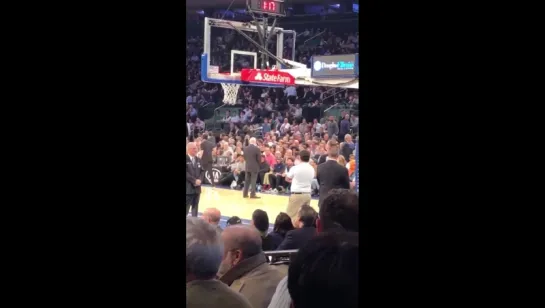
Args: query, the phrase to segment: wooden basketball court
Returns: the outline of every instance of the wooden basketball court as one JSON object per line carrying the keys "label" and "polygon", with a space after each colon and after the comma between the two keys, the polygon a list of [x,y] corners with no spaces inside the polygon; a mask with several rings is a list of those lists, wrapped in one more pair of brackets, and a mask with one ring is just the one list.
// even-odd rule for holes
{"label": "wooden basketball court", "polygon": [[[221,188],[215,188],[213,189],[209,186],[203,186],[199,203],[199,216],[205,208],[214,207],[220,210],[222,216],[226,217],[237,216],[243,219],[250,220],[254,210],[259,209],[266,211],[268,213],[270,224],[274,223],[276,216],[281,212],[285,212],[288,204],[289,197],[285,195],[278,195],[263,193],[258,193],[261,199],[242,198],[242,190],[233,190]],[[318,212],[318,200],[312,199],[310,205]]]}

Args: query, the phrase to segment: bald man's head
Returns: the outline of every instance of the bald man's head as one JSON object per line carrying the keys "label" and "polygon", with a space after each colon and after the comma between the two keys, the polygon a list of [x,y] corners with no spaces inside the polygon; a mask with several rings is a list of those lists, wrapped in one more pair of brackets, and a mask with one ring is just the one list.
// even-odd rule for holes
{"label": "bald man's head", "polygon": [[203,211],[202,219],[203,219],[209,223],[214,225],[218,225],[220,221],[221,216],[221,212],[218,209],[214,208],[208,208]]}
{"label": "bald man's head", "polygon": [[249,140],[249,144],[251,144],[255,145],[256,143],[257,142],[255,137],[251,137]]}
{"label": "bald man's head", "polygon": [[255,227],[247,225],[238,224],[236,225],[232,225],[225,228],[221,236],[222,241],[224,244],[224,253],[221,265],[217,276],[222,276],[239,263],[244,260],[262,253],[262,243],[261,236]]}

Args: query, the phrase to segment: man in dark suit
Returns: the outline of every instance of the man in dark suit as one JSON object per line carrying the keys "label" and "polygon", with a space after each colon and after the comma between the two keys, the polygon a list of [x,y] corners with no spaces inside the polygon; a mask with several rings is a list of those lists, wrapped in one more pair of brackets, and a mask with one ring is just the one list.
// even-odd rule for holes
{"label": "man in dark suit", "polygon": [[327,161],[317,166],[317,175],[316,177],[320,185],[319,194],[319,207],[328,194],[331,189],[339,188],[350,189],[350,181],[347,168],[345,166],[341,166],[337,161],[339,154],[339,147],[337,142],[333,141],[327,143],[329,147]]}
{"label": "man in dark suit", "polygon": [[243,149],[243,154],[245,161],[245,180],[243,191],[243,197],[246,198],[248,197],[248,190],[250,186],[250,198],[259,199],[260,197],[256,196],[256,183],[259,171],[260,171],[261,153],[260,149],[256,146],[256,138],[253,137],[249,139],[249,145]]}
{"label": "man in dark suit", "polygon": [[192,217],[197,217],[198,213],[198,207],[200,196],[201,190],[201,186],[204,175],[200,159],[196,156],[197,152],[197,146],[193,141],[187,144],[186,152],[187,150],[186,161],[186,217],[191,206]]}
{"label": "man in dark suit", "polygon": [[303,205],[299,211],[296,224],[296,229],[288,232],[285,238],[282,243],[278,246],[277,250],[285,250],[298,249],[300,248],[316,235],[315,221],[318,215],[314,209],[307,205]]}
{"label": "man in dark suit", "polygon": [[214,187],[215,187],[215,183],[213,174],[212,170],[213,162],[212,151],[215,147],[215,144],[209,140],[209,138],[208,133],[204,133],[203,136],[203,140],[201,143],[202,156],[201,158],[203,170],[209,174],[210,178],[210,184]]}

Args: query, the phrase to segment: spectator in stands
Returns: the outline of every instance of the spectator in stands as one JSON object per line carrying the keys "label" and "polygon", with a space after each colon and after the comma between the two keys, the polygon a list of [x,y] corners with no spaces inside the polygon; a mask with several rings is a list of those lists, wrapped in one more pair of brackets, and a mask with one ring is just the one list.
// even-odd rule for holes
{"label": "spectator in stands", "polygon": [[341,166],[346,167],[347,163],[346,159],[343,157],[345,156],[339,155],[337,159],[337,161]]}
{"label": "spectator in stands", "polygon": [[229,166],[229,170],[230,169],[232,173],[233,179],[232,178],[231,188],[235,188],[240,189],[245,176],[245,163],[243,155],[239,155],[234,163]]}
{"label": "spectator in stands", "polygon": [[195,129],[199,132],[200,132],[204,131],[205,127],[205,123],[201,119],[197,117],[195,121]]}
{"label": "spectator in stands", "polygon": [[284,91],[285,94],[290,103],[292,103],[295,99],[297,94],[297,90],[296,90],[295,86],[292,85],[287,87],[286,88]]}
{"label": "spectator in stands", "polygon": [[345,114],[344,118],[342,119],[340,123],[339,138],[341,140],[343,140],[346,134],[347,135],[349,133],[350,127],[349,114]]}
{"label": "spectator in stands", "polygon": [[261,236],[255,227],[244,225],[234,225],[226,228],[223,232],[221,238],[224,244],[224,253],[221,265],[218,274],[220,280],[226,284],[246,297],[254,308],[267,308],[278,284],[281,279],[285,276],[273,266],[269,264],[265,255],[263,254]]}
{"label": "spectator in stands", "polygon": [[293,308],[329,308],[333,307],[354,308],[358,307],[359,281],[359,258],[358,233],[352,232],[335,232],[321,234],[312,239],[300,249],[290,264],[288,276],[288,288]]}
{"label": "spectator in stands", "polygon": [[226,158],[226,163],[229,164],[230,164],[233,156],[233,152],[229,146],[228,142],[226,142],[222,141],[222,152],[221,156]]}
{"label": "spectator in stands", "polygon": [[191,105],[189,110],[188,113],[188,114],[192,120],[195,120],[197,116],[198,113],[196,108],[194,107],[196,106]]}
{"label": "spectator in stands", "polygon": [[201,217],[203,220],[212,225],[215,226],[220,234],[223,230],[219,225],[221,217],[221,213],[218,209],[214,208],[209,208],[205,209]]}
{"label": "spectator in stands", "polygon": [[262,133],[265,134],[269,133],[271,130],[271,124],[269,122],[270,120],[266,118],[265,118],[263,123],[262,126]]}
{"label": "spectator in stands", "polygon": [[319,211],[319,217],[316,223],[318,232],[327,232],[340,229],[355,232],[359,232],[359,198],[356,192],[348,189],[333,189],[323,201]]}
{"label": "spectator in stands", "polygon": [[349,160],[346,166],[349,171],[349,177],[352,177],[356,169],[356,165],[355,156],[354,154],[350,154],[349,159]]}
{"label": "spectator in stands", "polygon": [[268,233],[269,227],[269,220],[268,215],[264,210],[256,209],[252,215],[252,219],[251,224],[256,227],[256,229],[260,232],[262,243],[262,251],[268,251],[275,250],[278,245],[280,244],[275,236]]}
{"label": "spectator in stands", "polygon": [[287,233],[295,229],[294,228],[291,217],[287,214],[282,212],[277,215],[274,225],[273,230],[270,234],[276,244],[273,250],[277,249],[285,238]]}
{"label": "spectator in stands", "polygon": [[272,191],[277,193],[279,188],[283,187],[285,185],[284,180],[282,176],[285,172],[286,167],[281,157],[277,156],[276,159],[277,160],[275,166],[274,164],[273,172],[274,173],[269,175],[269,181]]}
{"label": "spectator in stands", "polygon": [[223,130],[225,129],[225,125],[228,125],[231,121],[230,111],[228,110],[227,109],[224,115],[224,116],[220,122],[221,122],[221,129]]}
{"label": "spectator in stands", "polygon": [[262,154],[261,157],[261,161],[259,167],[258,177],[257,180],[257,184],[262,185],[260,186],[264,185],[264,180],[265,174],[267,174],[271,169],[270,165],[267,163],[266,159],[265,154]]}
{"label": "spectator in stands", "polygon": [[284,118],[284,122],[283,123],[280,127],[279,131],[280,131],[281,136],[285,136],[290,130],[290,125],[288,121],[288,118]]}
{"label": "spectator in stands", "polygon": [[351,126],[353,130],[357,132],[359,128],[359,119],[356,115],[352,114],[350,122],[351,122]]}
{"label": "spectator in stands", "polygon": [[337,136],[339,133],[339,126],[334,117],[332,116],[329,117],[329,121],[327,124],[327,134],[330,136]]}
{"label": "spectator in stands", "polygon": [[277,249],[280,250],[298,249],[301,247],[310,239],[316,234],[315,222],[318,215],[312,207],[305,205],[300,209],[295,221],[296,225],[295,224],[296,229],[288,232],[284,240]]}
{"label": "spectator in stands", "polygon": [[339,156],[339,151],[338,144],[333,140],[329,145],[328,156],[326,162],[318,165],[317,172],[317,179],[320,185],[319,200],[319,208],[330,190],[338,188],[350,189],[350,182],[348,174],[348,170],[344,165],[342,166],[336,161]]}
{"label": "spectator in stands", "polygon": [[[359,199],[357,194],[353,191],[346,189],[333,189],[320,207],[319,218],[316,219],[317,232],[347,231],[358,232],[359,228]],[[288,277],[285,277],[279,284],[274,295],[269,308],[275,308],[288,307],[291,299],[288,292],[287,287]],[[288,306],[285,305],[287,301]]]}
{"label": "spectator in stands", "polygon": [[266,146],[264,149],[263,154],[264,152],[265,161],[273,168],[276,162],[276,160],[275,156],[271,151],[269,146]]}
{"label": "spectator in stands", "polygon": [[351,159],[350,158],[350,155],[354,152],[355,148],[355,143],[354,143],[351,135],[350,134],[346,134],[344,138],[345,141],[343,143],[341,147],[341,155],[347,160]]}
{"label": "spectator in stands", "polygon": [[248,299],[230,288],[215,278],[221,262],[223,250],[222,244],[220,240],[220,236],[215,227],[196,217],[191,217],[186,219],[186,306],[192,308],[208,307],[213,308],[250,308],[252,307]]}
{"label": "spectator in stands", "polygon": [[[289,155],[286,159],[285,157],[286,164],[286,168],[283,174],[282,175],[282,181],[285,186],[280,186],[280,191],[289,191],[291,188],[291,182],[288,182],[286,179],[287,174],[289,173],[291,169],[294,165],[294,157],[290,154]],[[293,153],[292,152],[290,149],[289,152],[289,153]]]}
{"label": "spectator in stands", "polygon": [[226,225],[227,227],[232,225],[241,224],[242,224],[242,220],[237,216],[233,216],[227,220]]}
{"label": "spectator in stands", "polygon": [[318,165],[320,165],[326,162],[328,156],[329,150],[332,146],[336,146],[338,144],[334,141],[330,141],[326,143],[325,144],[324,153],[320,156],[317,162]]}

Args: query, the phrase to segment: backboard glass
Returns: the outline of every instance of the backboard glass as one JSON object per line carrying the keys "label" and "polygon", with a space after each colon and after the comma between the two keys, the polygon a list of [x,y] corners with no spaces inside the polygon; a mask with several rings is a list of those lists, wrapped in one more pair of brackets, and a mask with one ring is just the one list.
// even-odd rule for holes
{"label": "backboard glass", "polygon": [[[268,32],[272,32],[267,50],[291,66],[290,68],[284,67],[279,61],[269,58],[268,67],[276,66],[277,70],[265,70],[258,66],[258,61],[261,51],[247,39],[246,34],[257,43],[260,43],[257,36],[258,28],[254,22],[240,22],[210,18],[206,17],[204,25],[204,49],[201,59],[201,81],[208,83],[232,84],[268,87],[284,87],[288,84],[307,86],[324,86],[338,88],[351,88],[355,89],[359,88],[357,67],[358,67],[357,55],[352,55],[353,59],[350,64],[354,74],[325,74],[325,76],[317,76],[316,71],[317,65],[312,69],[305,64],[294,62],[297,33],[294,31],[268,25]],[[346,67],[335,63],[320,62],[324,69],[343,69]],[[285,38],[291,35],[290,48],[284,48]],[[339,55],[341,59],[340,63],[344,65],[344,59],[351,55]],[[240,29],[245,35],[241,34],[232,28]]]}
{"label": "backboard glass", "polygon": [[[240,71],[244,68],[258,69],[258,58],[261,53],[256,46],[249,41],[245,39],[240,39],[242,35],[235,31],[233,27],[238,29],[260,44],[257,35],[258,28],[253,22],[240,22],[229,20],[224,20],[205,17],[204,26],[204,49],[201,59],[201,78],[203,82],[214,83],[227,83],[248,84],[240,80]],[[277,57],[283,59],[284,57],[284,34],[286,33],[295,36],[295,32],[290,30],[285,30],[279,27],[272,27],[268,24],[268,32],[274,30],[269,41],[268,51]],[[271,84],[261,83],[254,86],[278,87],[278,84]],[[277,65],[279,68],[281,64],[273,59],[269,59],[270,66]],[[244,44],[240,45],[232,42],[234,37],[238,37]],[[296,53],[290,52],[290,56]]]}

